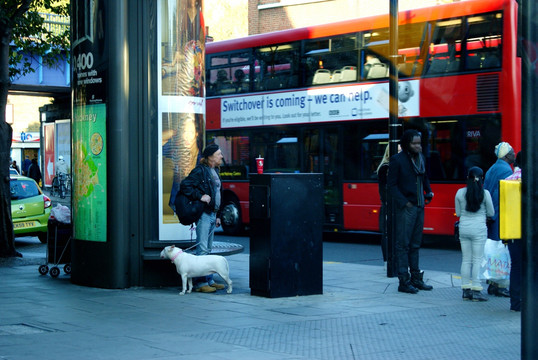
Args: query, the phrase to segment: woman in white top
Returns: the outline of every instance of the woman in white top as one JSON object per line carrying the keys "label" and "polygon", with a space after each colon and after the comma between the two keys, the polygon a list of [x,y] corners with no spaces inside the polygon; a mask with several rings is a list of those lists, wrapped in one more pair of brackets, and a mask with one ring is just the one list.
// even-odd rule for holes
{"label": "woman in white top", "polygon": [[483,186],[483,171],[478,167],[472,167],[469,171],[467,179],[467,186],[458,190],[455,197],[455,207],[456,215],[460,218],[459,223],[459,236],[461,245],[462,255],[461,276],[463,293],[462,297],[464,300],[481,301],[487,301],[487,297],[481,293],[482,287],[479,278],[480,265],[483,257],[484,247],[487,237],[487,233],[486,218],[494,215],[494,209],[491,196],[488,190],[485,190]]}

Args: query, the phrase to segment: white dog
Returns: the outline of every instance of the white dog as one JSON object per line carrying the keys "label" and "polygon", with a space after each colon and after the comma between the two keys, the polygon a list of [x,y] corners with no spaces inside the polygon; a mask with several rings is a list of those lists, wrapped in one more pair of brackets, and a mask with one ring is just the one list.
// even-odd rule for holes
{"label": "white dog", "polygon": [[182,280],[182,290],[179,294],[184,296],[186,289],[188,279],[188,288],[187,292],[191,293],[193,287],[192,282],[192,277],[197,277],[204,276],[216,273],[228,284],[227,294],[232,292],[232,282],[229,276],[229,268],[227,260],[223,256],[215,255],[206,255],[196,256],[182,251],[181,249],[172,245],[164,248],[160,253],[160,257],[169,259],[175,264],[177,271],[180,275]]}

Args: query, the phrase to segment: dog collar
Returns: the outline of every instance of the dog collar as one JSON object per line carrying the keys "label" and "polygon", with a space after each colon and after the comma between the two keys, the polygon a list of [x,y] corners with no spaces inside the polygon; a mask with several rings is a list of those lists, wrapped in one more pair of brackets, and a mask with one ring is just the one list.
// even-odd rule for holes
{"label": "dog collar", "polygon": [[179,255],[180,253],[181,255],[182,251],[180,248],[179,251],[175,254],[171,260],[171,262],[175,262],[174,261]]}

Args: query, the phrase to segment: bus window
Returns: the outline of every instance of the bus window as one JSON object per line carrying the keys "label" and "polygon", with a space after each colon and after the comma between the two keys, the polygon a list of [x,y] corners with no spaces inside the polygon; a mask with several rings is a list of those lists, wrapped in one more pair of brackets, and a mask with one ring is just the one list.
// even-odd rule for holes
{"label": "bus window", "polygon": [[386,146],[388,143],[388,138],[386,122],[364,122],[359,124],[351,124],[344,126],[343,135],[343,174],[345,180],[354,181],[366,180],[371,181],[377,179],[376,170],[383,156]]}
{"label": "bus window", "polygon": [[246,180],[249,172],[249,160],[250,162],[249,149],[250,142],[248,136],[243,136],[231,135],[223,136],[222,135],[209,137],[207,141],[208,144],[213,142],[219,146],[222,152],[224,160],[223,165],[221,168],[221,177],[225,180]]}
{"label": "bus window", "polygon": [[364,51],[362,71],[362,79],[384,79],[388,77],[389,71],[389,28],[384,28],[382,29],[377,29],[363,33]]}
{"label": "bus window", "polygon": [[324,39],[314,39],[305,41],[304,49],[303,62],[306,74],[305,73],[306,86],[334,83],[357,81],[357,70],[359,53],[357,41],[358,36],[355,33],[351,34],[346,34]]}
{"label": "bus window", "polygon": [[250,59],[249,52],[245,51],[236,53],[226,54],[214,55],[209,58],[208,70],[206,75],[207,81],[207,90],[208,96],[222,95],[245,92],[249,89],[247,73],[248,71],[248,66]]}
{"label": "bus window", "polygon": [[255,69],[254,88],[256,91],[267,90],[276,90],[280,89],[293,88],[299,86],[300,76],[300,42],[288,43],[264,47],[255,49],[254,55],[255,59]]}
{"label": "bus window", "polygon": [[297,132],[293,130],[288,130],[284,131],[264,132],[253,133],[252,138],[250,163],[251,169],[255,169],[255,158],[260,154],[264,159],[264,172],[269,172],[292,173],[300,170],[299,163],[299,145]]}
{"label": "bus window", "polygon": [[317,173],[321,172],[320,153],[320,129],[312,129],[304,132],[303,147],[305,159],[305,172],[312,173]]}
{"label": "bus window", "polygon": [[502,13],[492,13],[468,17],[467,56],[466,69],[471,70],[499,68],[501,65],[501,45],[502,23]]}
{"label": "bus window", "polygon": [[423,66],[423,59],[420,58],[420,50],[424,43],[424,39],[426,28],[426,23],[419,23],[415,24],[407,24],[399,26],[398,47],[398,54],[401,56],[397,65],[400,77],[409,77],[421,74]]}
{"label": "bus window", "polygon": [[388,141],[388,134],[384,133],[379,134],[369,134],[362,139],[361,154],[361,161],[362,165],[361,170],[361,179],[377,180],[377,169],[383,157]]}
{"label": "bus window", "polygon": [[[400,56],[397,66],[400,76],[407,77],[420,74],[423,66],[423,60],[420,56],[420,49],[424,44],[424,39],[426,28],[426,23],[400,25],[398,32],[398,53]],[[389,28],[383,28],[370,31],[363,33],[364,50],[362,76],[363,79],[370,79],[387,78],[389,74]]]}
{"label": "bus window", "polygon": [[425,75],[436,75],[448,73],[453,73],[459,71],[461,58],[462,32],[462,18],[456,18],[452,19],[445,19],[431,23],[432,36],[429,43],[428,54],[428,62],[425,71]]}
{"label": "bus window", "polygon": [[[405,129],[414,128],[422,133],[422,151],[426,159],[426,168],[430,181],[454,181],[465,182],[467,170],[473,166],[480,166],[485,172],[496,160],[494,154],[494,147],[500,140],[501,132],[499,119],[494,117],[475,117],[466,119],[449,118],[430,120],[424,119],[425,123],[418,127],[419,123],[407,123]],[[423,128],[427,125],[427,131]]]}

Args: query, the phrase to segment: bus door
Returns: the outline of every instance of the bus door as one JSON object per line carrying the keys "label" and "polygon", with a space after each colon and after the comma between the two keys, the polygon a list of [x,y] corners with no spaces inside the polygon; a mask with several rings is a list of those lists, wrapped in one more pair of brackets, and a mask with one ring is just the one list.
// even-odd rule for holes
{"label": "bus door", "polygon": [[303,168],[305,172],[316,173],[323,173],[324,185],[325,224],[333,226],[342,225],[342,212],[341,177],[338,162],[339,143],[338,128],[333,128],[303,130],[303,138]]}

